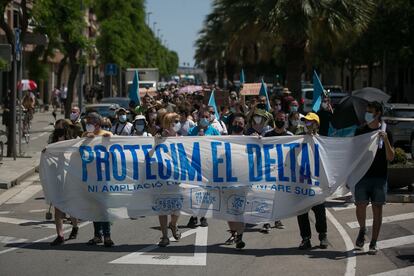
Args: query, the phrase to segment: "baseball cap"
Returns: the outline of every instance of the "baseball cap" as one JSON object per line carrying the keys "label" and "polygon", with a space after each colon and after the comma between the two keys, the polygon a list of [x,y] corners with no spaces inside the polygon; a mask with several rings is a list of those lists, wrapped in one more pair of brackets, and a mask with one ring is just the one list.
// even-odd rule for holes
{"label": "baseball cap", "polygon": [[139,120],[146,120],[146,117],[143,115],[137,115],[136,117],[135,115],[134,121]]}
{"label": "baseball cap", "polygon": [[320,126],[320,120],[318,115],[312,112],[308,112],[310,113],[306,113],[308,114],[300,119],[303,121],[305,120],[312,121],[316,121]]}

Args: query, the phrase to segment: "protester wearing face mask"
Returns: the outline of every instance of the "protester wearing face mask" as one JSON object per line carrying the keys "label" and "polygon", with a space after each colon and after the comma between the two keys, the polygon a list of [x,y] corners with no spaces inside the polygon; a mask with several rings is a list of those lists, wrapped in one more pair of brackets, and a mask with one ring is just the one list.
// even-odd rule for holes
{"label": "protester wearing face mask", "polygon": [[[71,122],[65,119],[61,119],[56,121],[54,130],[52,134],[49,139],[49,143],[53,143],[61,141],[69,140],[75,138],[76,138],[69,129]],[[55,223],[57,236],[54,241],[50,243],[51,246],[55,246],[59,245],[64,244],[65,240],[64,238],[63,223],[63,219],[65,215],[62,211],[55,207],[54,209]],[[72,225],[72,230],[69,236],[69,239],[76,239],[78,232],[78,221],[75,217],[70,217]]]}
{"label": "protester wearing face mask", "polygon": [[289,131],[295,135],[300,135],[304,133],[304,126],[301,120],[300,119],[300,115],[302,115],[298,112],[292,112],[289,114],[288,131]]}
{"label": "protester wearing face mask", "polygon": [[[242,238],[243,238],[243,234],[245,229],[245,223],[241,222],[232,221],[228,221],[229,231],[231,235],[225,242],[225,245],[231,245],[235,244],[237,249],[241,249],[245,247],[245,243]],[[240,113],[236,113],[235,115],[234,113],[234,119],[231,127],[232,129],[232,134],[230,135],[243,135],[243,133],[245,126],[245,120],[244,115]]]}
{"label": "protester wearing face mask", "polygon": [[104,118],[103,116],[102,121],[101,129],[107,131],[111,131],[112,125],[112,124],[109,118],[105,117]]}
{"label": "protester wearing face mask", "polygon": [[[287,125],[286,118],[286,114],[281,111],[276,114],[276,118],[275,123],[276,127],[272,130],[270,131],[265,133],[264,137],[287,136],[292,136],[293,134],[287,130],[286,129],[286,123]],[[268,234],[271,228],[271,227],[270,223],[265,223],[262,228],[260,232]],[[276,220],[274,224],[276,229],[284,229],[284,226],[281,220]]]}
{"label": "protester wearing face mask", "polygon": [[117,112],[117,120],[113,125],[111,131],[114,135],[124,136],[128,136],[131,134],[132,128],[132,124],[127,121],[127,110],[123,108],[119,108]]}
{"label": "protester wearing face mask", "polygon": [[220,134],[221,135],[227,135],[228,133],[226,125],[220,120],[216,118],[216,114],[215,110],[213,106],[208,106],[208,110],[210,114],[210,122],[211,126],[217,130]]}
{"label": "protester wearing face mask", "polygon": [[[311,208],[314,213],[315,217],[315,226],[318,233],[318,237],[320,242],[320,248],[325,249],[328,247],[327,230],[325,203],[314,206]],[[308,212],[305,213],[297,217],[298,223],[300,229],[300,233],[302,240],[299,246],[299,249],[304,250],[312,248],[311,241],[311,230]],[[317,136],[320,122],[318,115],[311,112],[301,119],[305,121],[305,129],[306,135]]]}
{"label": "protester wearing face mask", "polygon": [[246,130],[246,135],[252,135],[263,136],[266,132],[271,130],[272,128],[269,124],[269,120],[267,116],[265,111],[261,109],[256,109],[258,110],[255,110],[250,118],[250,127]]}
{"label": "protester wearing face mask", "polygon": [[323,136],[328,136],[330,124],[333,118],[333,111],[330,102],[330,98],[328,97],[323,97],[321,105],[319,110],[317,113],[320,119],[320,123],[319,134]]}
{"label": "protester wearing face mask", "polygon": [[290,101],[289,108],[289,112],[297,112],[299,109],[299,105],[297,101],[295,100],[291,102]]}
{"label": "protester wearing face mask", "polygon": [[[220,134],[216,129],[211,126],[210,121],[211,115],[209,111],[207,110],[197,112],[201,115],[200,116],[197,126],[196,126],[191,129],[190,130],[188,134],[190,136],[220,136]],[[198,218],[192,216],[189,220],[187,227],[191,228],[195,228],[196,227],[198,222]],[[206,227],[208,226],[207,219],[203,217],[200,220],[200,226],[202,227]]]}
{"label": "protester wearing face mask", "polygon": [[172,103],[172,99],[171,95],[169,91],[165,91],[163,92],[162,93],[162,97],[163,105],[162,105],[167,111],[168,112],[175,112],[176,108],[177,108],[175,104]]}
{"label": "protester wearing face mask", "polygon": [[74,106],[71,111],[70,115],[70,119],[71,123],[70,129],[72,132],[74,137],[81,137],[84,131],[81,121],[80,116],[80,109],[76,106]]}
{"label": "protester wearing face mask", "polygon": [[147,122],[145,116],[141,115],[136,115],[133,122],[133,129],[131,135],[134,136],[138,136],[149,137],[153,136],[151,134],[147,132]]}
{"label": "protester wearing face mask", "polygon": [[277,113],[278,112],[282,111],[282,103],[280,99],[279,98],[275,98],[273,101],[273,105],[272,107],[273,111]]}
{"label": "protester wearing face mask", "polygon": [[180,108],[179,112],[180,116],[181,129],[179,130],[179,134],[183,136],[187,136],[190,129],[194,127],[196,125],[192,119],[190,109],[186,107],[180,107]]}
{"label": "protester wearing face mask", "polygon": [[[178,228],[177,223],[180,213],[179,211],[175,211],[170,213],[171,217],[170,223],[168,225],[168,214],[163,215],[159,215],[159,221],[162,234],[161,240],[157,245],[161,247],[166,247],[170,242],[168,235],[168,229],[170,229],[174,238],[178,241],[181,237],[181,234]],[[180,120],[180,116],[176,113],[166,113],[162,118],[161,124],[162,130],[162,137],[175,137],[179,136],[178,132],[181,127]]]}
{"label": "protester wearing face mask", "polygon": [[383,112],[383,106],[378,102],[371,102],[368,105],[365,115],[366,124],[355,131],[355,136],[374,132],[378,132],[380,140],[375,156],[374,160],[367,172],[355,186],[354,196],[356,207],[356,216],[360,227],[356,242],[356,248],[363,248],[365,242],[366,228],[366,210],[367,206],[371,201],[372,207],[373,218],[372,229],[372,236],[370,241],[368,254],[375,255],[377,252],[377,241],[381,227],[383,206],[386,202],[387,190],[387,179],[388,175],[387,162],[393,160],[395,154],[391,137],[390,132],[385,129],[386,125],[381,119]]}
{"label": "protester wearing face mask", "polygon": [[[110,221],[101,221],[97,222],[93,222],[94,230],[94,237],[86,243],[89,245],[95,245],[104,242],[104,247],[113,247],[114,243],[111,238],[110,225]],[[93,138],[97,136],[109,137],[113,136],[111,132],[101,129],[102,119],[100,115],[95,112],[90,112],[86,117],[86,132],[81,137]],[[102,242],[102,235],[105,238]]]}

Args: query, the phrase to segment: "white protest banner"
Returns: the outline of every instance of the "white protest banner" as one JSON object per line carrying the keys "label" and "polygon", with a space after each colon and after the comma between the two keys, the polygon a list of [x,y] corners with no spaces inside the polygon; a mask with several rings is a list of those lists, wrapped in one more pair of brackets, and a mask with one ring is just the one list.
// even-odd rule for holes
{"label": "white protest banner", "polygon": [[75,217],[86,220],[103,221],[142,216],[165,214],[178,212],[227,220],[256,223],[274,220],[297,215],[322,202],[340,186],[346,183],[352,188],[368,169],[372,162],[378,146],[378,136],[376,132],[355,137],[338,138],[314,136],[293,136],[264,138],[239,136],[215,136],[164,138],[142,137],[97,137],[93,139],[87,138],[65,141],[49,145],[42,154],[40,168],[40,175],[46,199],[59,209]]}

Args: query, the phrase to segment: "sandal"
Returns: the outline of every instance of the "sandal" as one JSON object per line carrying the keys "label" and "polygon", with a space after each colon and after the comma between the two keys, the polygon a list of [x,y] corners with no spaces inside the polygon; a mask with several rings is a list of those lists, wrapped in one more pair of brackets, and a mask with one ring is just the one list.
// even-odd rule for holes
{"label": "sandal", "polygon": [[169,245],[170,242],[168,237],[162,237],[160,242],[158,244],[159,247],[167,247],[165,246]]}
{"label": "sandal", "polygon": [[232,230],[228,231],[232,234],[231,235],[225,242],[225,245],[230,245],[234,244],[236,237],[236,231],[230,231]]}
{"label": "sandal", "polygon": [[171,229],[173,237],[174,237],[174,239],[178,241],[178,239],[179,241],[181,237],[181,233],[176,225],[174,226],[170,223],[168,227]]}
{"label": "sandal", "polygon": [[89,245],[95,245],[103,242],[101,237],[95,237],[93,238],[86,243]]}
{"label": "sandal", "polygon": [[73,227],[69,236],[69,239],[75,239],[77,238],[78,230],[80,228],[76,227]]}

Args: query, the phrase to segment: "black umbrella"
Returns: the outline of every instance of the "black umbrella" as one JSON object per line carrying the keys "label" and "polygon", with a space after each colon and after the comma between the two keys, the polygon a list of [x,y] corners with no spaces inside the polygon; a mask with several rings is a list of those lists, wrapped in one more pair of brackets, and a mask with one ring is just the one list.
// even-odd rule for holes
{"label": "black umbrella", "polygon": [[384,103],[388,101],[389,100],[391,96],[379,89],[371,87],[367,87],[360,89],[352,92],[352,96],[358,97],[363,99],[369,102],[372,102],[376,101],[380,103]]}
{"label": "black umbrella", "polygon": [[348,127],[355,125],[359,125],[365,122],[365,116],[366,108],[368,103],[367,101],[355,96],[345,96],[339,103],[335,108],[333,116],[332,124],[336,129],[340,129]]}

